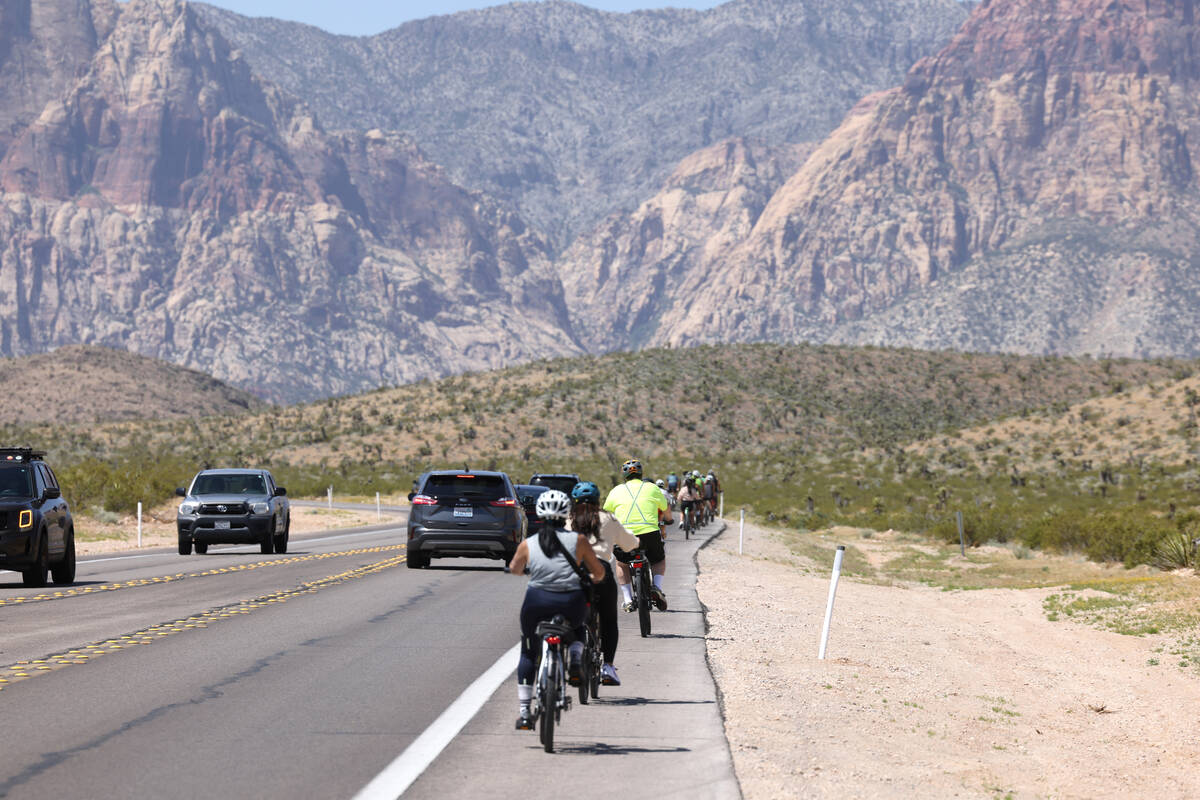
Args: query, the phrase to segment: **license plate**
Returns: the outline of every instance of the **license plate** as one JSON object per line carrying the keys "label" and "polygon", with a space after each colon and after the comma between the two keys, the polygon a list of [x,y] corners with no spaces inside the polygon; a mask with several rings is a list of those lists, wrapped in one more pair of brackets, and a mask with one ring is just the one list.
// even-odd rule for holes
{"label": "license plate", "polygon": [[470,507],[456,507],[453,512],[453,517],[462,517],[469,518],[473,517],[473,509]]}
{"label": "license plate", "polygon": [[220,530],[226,530],[230,529],[230,521],[216,521],[214,524],[214,528]]}

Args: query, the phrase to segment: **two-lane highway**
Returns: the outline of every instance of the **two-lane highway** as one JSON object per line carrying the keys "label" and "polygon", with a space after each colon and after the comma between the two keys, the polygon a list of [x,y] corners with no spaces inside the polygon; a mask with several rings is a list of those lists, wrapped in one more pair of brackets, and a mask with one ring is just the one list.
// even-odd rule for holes
{"label": "two-lane highway", "polygon": [[[142,553],[82,560],[74,587],[29,591],[14,573],[0,573],[0,711],[0,798],[354,797],[517,640],[516,618],[525,582],[503,573],[498,562],[444,559],[426,571],[405,568],[402,522],[373,529],[295,537],[286,555],[263,555],[243,547],[214,547],[207,556]],[[504,762],[520,753],[494,752],[456,781],[463,796],[482,796]],[[628,638],[628,680],[638,680],[634,653],[656,643]],[[489,706],[511,710],[511,676]],[[720,733],[715,695],[695,706],[715,719]],[[700,619],[681,598],[679,620]],[[664,637],[657,642],[664,654],[684,640]],[[446,769],[458,770],[462,755],[446,758]],[[516,751],[536,740],[527,734]],[[448,779],[431,768],[429,779]]]}

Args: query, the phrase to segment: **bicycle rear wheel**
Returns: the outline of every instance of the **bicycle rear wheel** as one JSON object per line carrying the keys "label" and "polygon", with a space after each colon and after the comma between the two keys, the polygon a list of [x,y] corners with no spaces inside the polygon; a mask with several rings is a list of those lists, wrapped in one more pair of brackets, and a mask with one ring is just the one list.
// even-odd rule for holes
{"label": "bicycle rear wheel", "polygon": [[588,636],[582,653],[579,668],[579,675],[578,692],[580,703],[584,705],[588,704],[592,667],[592,652],[590,636]]}
{"label": "bicycle rear wheel", "polygon": [[641,637],[648,637],[651,632],[650,603],[650,582],[647,570],[644,568],[639,571],[638,590],[638,614],[640,626]]}
{"label": "bicycle rear wheel", "polygon": [[559,679],[556,673],[556,664],[552,661],[547,672],[547,678],[545,690],[543,694],[539,735],[545,752],[549,753],[553,752],[555,723],[558,711],[558,689]]}

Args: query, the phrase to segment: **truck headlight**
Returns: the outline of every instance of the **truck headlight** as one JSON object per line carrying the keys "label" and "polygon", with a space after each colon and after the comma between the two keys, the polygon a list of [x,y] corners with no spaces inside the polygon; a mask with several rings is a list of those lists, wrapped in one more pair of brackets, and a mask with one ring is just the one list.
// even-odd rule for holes
{"label": "truck headlight", "polygon": [[31,510],[21,510],[19,513],[19,528],[23,530],[33,527],[33,516]]}
{"label": "truck headlight", "polygon": [[180,503],[179,510],[180,515],[185,516],[190,516],[196,514],[199,507],[199,503],[191,501]]}
{"label": "truck headlight", "polygon": [[251,507],[252,513],[259,515],[264,515],[270,512],[269,504],[265,502],[253,503]]}

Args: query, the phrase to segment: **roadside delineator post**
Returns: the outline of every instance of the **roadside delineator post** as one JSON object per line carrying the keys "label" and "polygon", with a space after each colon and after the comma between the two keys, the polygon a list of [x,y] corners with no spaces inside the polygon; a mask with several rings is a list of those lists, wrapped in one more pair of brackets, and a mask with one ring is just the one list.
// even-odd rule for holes
{"label": "roadside delineator post", "polygon": [[957,529],[960,540],[960,555],[965,556],[965,549],[964,530],[963,515],[961,511],[956,511],[956,517]]}
{"label": "roadside delineator post", "polygon": [[329,509],[332,510],[333,492],[333,487],[330,485],[327,489],[327,504]]}
{"label": "roadside delineator post", "polygon": [[382,519],[380,494],[377,490],[376,495],[377,519]]}
{"label": "roadside delineator post", "polygon": [[142,532],[143,528],[142,524],[143,508],[142,502],[137,502],[137,546],[139,549],[142,545]]}
{"label": "roadside delineator post", "polygon": [[719,517],[724,520],[724,495],[723,491],[719,493]]}
{"label": "roadside delineator post", "polygon": [[836,551],[825,617],[822,631],[818,659],[824,661],[831,622],[837,585],[838,583],[845,549],[845,545],[838,545]]}
{"label": "roadside delineator post", "polygon": [[743,551],[744,531],[744,509],[740,509],[739,534],[739,555],[742,555]]}

